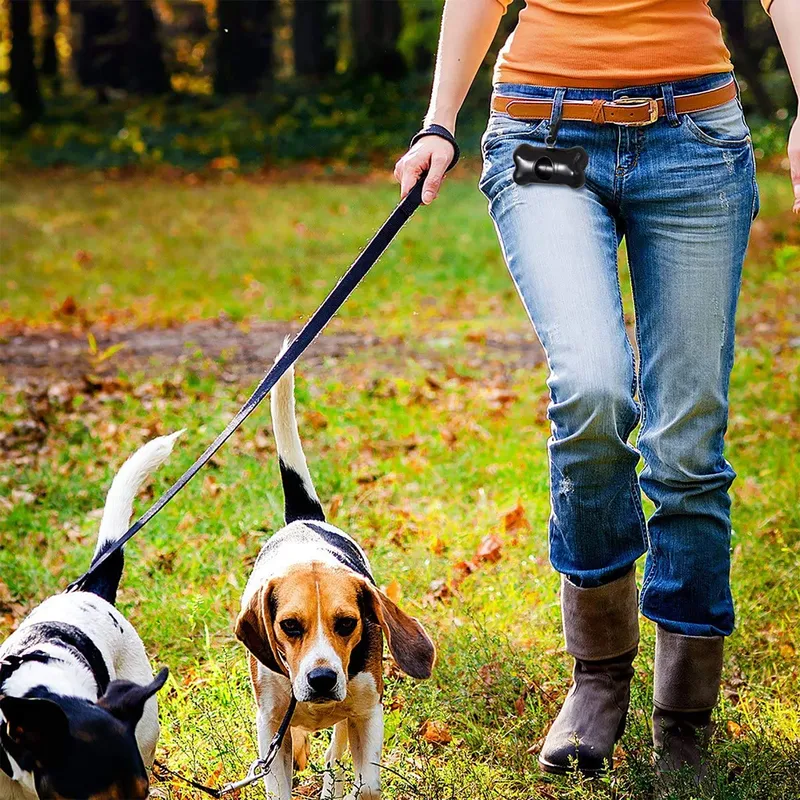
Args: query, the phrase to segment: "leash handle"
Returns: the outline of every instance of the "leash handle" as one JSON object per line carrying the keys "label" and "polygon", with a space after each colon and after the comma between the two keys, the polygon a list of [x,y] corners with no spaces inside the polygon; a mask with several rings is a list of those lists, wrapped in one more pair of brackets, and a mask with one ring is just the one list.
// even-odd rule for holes
{"label": "leash handle", "polygon": [[323,302],[297,335],[283,354],[267,373],[250,397],[224,429],[180,478],[107,550],[95,561],[85,573],[67,587],[66,592],[79,591],[90,575],[123,546],[175,497],[220,448],[262,401],[285,372],[294,364],[336,313],[383,253],[406,222],[422,203],[422,188],[427,174],[427,170],[419,178],[409,193],[396,207]]}

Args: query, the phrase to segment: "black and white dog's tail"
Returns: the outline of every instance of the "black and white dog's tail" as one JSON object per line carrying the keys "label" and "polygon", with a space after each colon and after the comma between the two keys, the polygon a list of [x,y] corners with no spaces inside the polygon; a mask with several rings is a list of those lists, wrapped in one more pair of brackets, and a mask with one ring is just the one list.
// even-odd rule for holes
{"label": "black and white dog's tail", "polygon": [[[160,466],[170,456],[175,440],[184,431],[179,431],[170,435],[159,437],[148,442],[138,450],[125,462],[116,475],[107,496],[100,528],[98,540],[92,563],[93,565],[128,529],[132,513],[133,502],[139,489],[149,474]],[[110,557],[96,572],[91,574],[83,585],[82,590],[94,593],[110,603],[114,603],[124,564],[123,554],[121,549]]]}
{"label": "black and white dog's tail", "polygon": [[[289,523],[298,520],[325,520],[323,509],[316,493],[299,437],[295,411],[294,386],[294,371],[293,366],[284,374],[271,391],[271,413],[285,500],[285,523]],[[278,356],[282,355],[288,344],[287,340]]]}

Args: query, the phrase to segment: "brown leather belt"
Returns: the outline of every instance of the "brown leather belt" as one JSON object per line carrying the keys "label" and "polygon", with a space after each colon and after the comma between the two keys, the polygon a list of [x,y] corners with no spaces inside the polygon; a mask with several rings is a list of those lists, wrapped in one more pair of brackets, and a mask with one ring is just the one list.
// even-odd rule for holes
{"label": "brown leather belt", "polygon": [[[584,121],[599,124],[613,124],[627,126],[647,126],[666,114],[663,98],[621,97],[613,101],[599,100],[565,100],[563,104],[562,119]],[[715,108],[735,98],[738,92],[734,80],[722,86],[708,91],[675,96],[675,107],[677,114],[688,114]],[[519,119],[549,119],[552,112],[553,102],[549,100],[512,98],[494,95],[492,101],[492,109]]]}

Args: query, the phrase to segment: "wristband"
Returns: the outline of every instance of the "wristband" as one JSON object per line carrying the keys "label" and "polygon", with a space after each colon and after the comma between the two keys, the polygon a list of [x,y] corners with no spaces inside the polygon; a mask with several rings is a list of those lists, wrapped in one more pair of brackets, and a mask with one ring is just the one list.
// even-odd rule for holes
{"label": "wristband", "polygon": [[436,124],[431,124],[419,131],[410,141],[409,147],[413,147],[421,138],[428,136],[436,136],[449,142],[454,147],[454,154],[449,166],[447,168],[448,172],[456,165],[460,158],[460,149],[455,138],[451,132],[443,126]]}

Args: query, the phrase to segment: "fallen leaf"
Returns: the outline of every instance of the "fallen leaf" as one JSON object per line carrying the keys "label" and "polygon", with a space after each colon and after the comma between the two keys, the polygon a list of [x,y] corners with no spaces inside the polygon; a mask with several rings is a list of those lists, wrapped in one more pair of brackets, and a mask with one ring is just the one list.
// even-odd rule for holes
{"label": "fallen leaf", "polygon": [[522,504],[518,502],[517,506],[509,512],[505,513],[503,517],[504,531],[507,533],[516,533],[522,531],[530,531],[531,527]]}
{"label": "fallen leaf", "polygon": [[396,604],[400,603],[402,596],[402,588],[397,580],[394,580],[385,588],[384,593],[390,600]]}
{"label": "fallen leaf", "polygon": [[58,310],[61,315],[68,316],[76,315],[77,310],[77,304],[75,300],[72,296],[68,296],[62,303]]}
{"label": "fallen leaf", "polygon": [[328,423],[327,418],[320,412],[316,410],[313,410],[306,413],[305,418],[308,423],[315,429],[323,429],[327,427]]}
{"label": "fallen leaf", "polygon": [[745,735],[745,731],[743,726],[736,722],[732,720],[727,720],[726,726],[728,733],[732,738],[736,739],[741,738]]}
{"label": "fallen leaf", "polygon": [[476,552],[475,560],[479,562],[484,561],[495,562],[499,561],[502,556],[502,541],[496,534],[487,534],[482,540]]}
{"label": "fallen leaf", "polygon": [[37,498],[34,493],[24,490],[12,489],[11,496],[12,501],[16,504],[28,506],[34,504]]}
{"label": "fallen leaf", "polygon": [[429,719],[424,722],[420,730],[420,734],[423,740],[435,744],[449,744],[452,740],[452,735],[447,725],[443,722]]}
{"label": "fallen leaf", "polygon": [[477,565],[471,561],[462,561],[453,565],[453,581],[456,586],[477,569]]}
{"label": "fallen leaf", "polygon": [[212,475],[206,475],[203,482],[203,490],[212,497],[215,497],[219,494],[221,489],[220,485]]}

